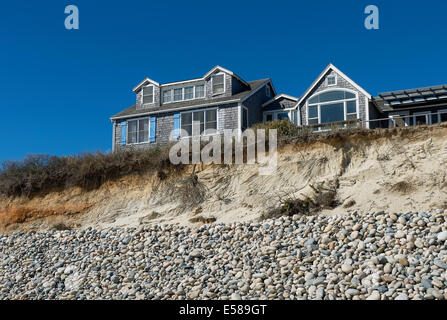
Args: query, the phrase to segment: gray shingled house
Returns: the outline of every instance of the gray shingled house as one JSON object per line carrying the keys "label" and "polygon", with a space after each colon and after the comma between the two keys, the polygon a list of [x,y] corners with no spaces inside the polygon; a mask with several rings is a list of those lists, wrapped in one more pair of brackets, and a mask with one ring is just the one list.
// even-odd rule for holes
{"label": "gray shingled house", "polygon": [[[382,93],[373,99],[370,94],[333,65],[329,64],[299,99],[285,94],[277,95],[271,79],[264,79],[247,82],[229,70],[216,66],[202,77],[190,80],[161,84],[147,78],[134,88],[136,96],[136,104],[112,117],[113,129],[113,150],[134,147],[148,147],[156,144],[191,136],[197,132],[201,134],[207,129],[214,129],[221,133],[226,129],[238,129],[243,130],[256,123],[284,119],[288,119],[298,126],[312,126],[315,131],[327,130],[336,125],[344,128],[351,121],[366,128],[428,124],[447,121],[447,85]],[[181,137],[179,128],[186,134]]]}
{"label": "gray shingled house", "polygon": [[[113,150],[117,150],[130,147],[147,147],[157,143],[166,143],[172,138],[176,139],[180,138],[180,128],[190,136],[195,132],[202,132],[206,129],[216,129],[219,133],[226,129],[244,129],[256,123],[263,121],[262,105],[277,94],[270,78],[252,81],[245,81],[230,70],[216,66],[202,77],[190,80],[161,84],[151,79],[147,78],[135,87],[136,101],[135,105],[115,115],[111,118],[113,125]],[[201,128],[192,127],[199,124]],[[174,136],[170,137],[171,132],[174,132]]]}

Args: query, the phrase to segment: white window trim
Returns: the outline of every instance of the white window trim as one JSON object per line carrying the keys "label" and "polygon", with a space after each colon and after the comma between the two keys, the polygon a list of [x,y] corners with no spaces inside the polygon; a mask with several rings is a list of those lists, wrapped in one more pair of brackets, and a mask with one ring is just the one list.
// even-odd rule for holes
{"label": "white window trim", "polygon": [[[126,132],[126,145],[134,145],[149,144],[151,136],[150,138],[151,127],[150,129],[151,124],[150,117],[144,117],[140,118],[134,118],[127,120],[127,122],[126,127],[127,125]],[[148,121],[148,141],[144,142],[129,143],[129,122],[133,121],[137,121],[137,142],[138,140],[139,126],[139,122],[140,120],[144,120],[147,119]]]}
{"label": "white window trim", "polygon": [[[338,78],[336,73],[332,75],[328,75],[326,79],[326,85],[329,87],[337,86],[338,82]],[[331,78],[334,77],[335,79],[335,83],[333,84],[329,84],[329,78]]]}
{"label": "white window trim", "polygon": [[[161,96],[162,104],[172,103],[173,101],[173,91],[172,89],[164,90],[162,88],[161,92]],[[164,93],[166,92],[170,92],[170,99],[171,97],[170,101],[166,102],[164,100]]]}
{"label": "white window trim", "polygon": [[[168,89],[162,89],[162,103],[165,104],[180,102],[185,101],[189,101],[197,99],[202,99],[206,97],[206,87],[205,83],[201,83],[203,84],[189,85],[178,87],[172,87]],[[185,99],[185,88],[189,88],[187,87],[192,87],[193,89],[193,98],[189,99]],[[181,100],[174,100],[174,90],[176,90],[177,89],[181,89],[182,91],[182,96]],[[171,93],[171,100],[168,102],[164,102],[163,99],[163,92],[167,92],[168,91],[172,92]],[[204,89],[203,93],[204,92],[202,97],[197,97],[196,94],[196,87],[198,87],[203,85]]]}
{"label": "white window trim", "polygon": [[[217,108],[211,108],[191,110],[180,112],[180,131],[182,127],[182,114],[189,113],[193,114],[195,112],[200,111],[204,112],[204,123],[206,127],[206,111],[216,110],[216,129],[218,132],[219,116],[219,108],[215,107]],[[194,137],[191,135],[187,136],[181,136],[180,139],[189,138]],[[209,136],[213,136],[213,134],[209,134],[205,135],[201,133],[200,136],[203,137]],[[192,124],[194,121],[192,116],[192,118]]]}
{"label": "white window trim", "polygon": [[[221,72],[220,73],[214,74],[211,77],[211,86],[212,96],[225,94],[226,92],[226,78],[225,73]],[[223,75],[223,83],[224,87],[223,92],[219,93],[214,93],[214,77],[219,75]]]}
{"label": "white window trim", "polygon": [[[342,88],[337,89],[330,89],[317,92],[306,100],[306,125],[309,125],[309,111],[309,106],[317,106],[318,114],[318,125],[321,125],[321,105],[325,105],[338,103],[343,102],[344,106],[344,121],[346,121],[348,113],[347,112],[347,101],[356,101],[357,113],[357,119],[361,118],[360,117],[360,113],[359,96],[357,92],[353,90]],[[349,92],[355,95],[355,98],[330,101],[322,103],[317,103],[309,104],[309,100],[318,95],[327,92],[331,91],[344,91]],[[355,113],[349,113],[350,115]],[[315,118],[310,118],[311,119],[317,119]],[[318,129],[321,131],[321,128]]]}
{"label": "white window trim", "polygon": [[[150,85],[144,86],[142,89],[141,94],[142,92],[141,97],[141,103],[142,105],[147,104],[154,104],[155,102],[155,86],[151,84]],[[148,103],[144,103],[144,88],[149,88],[147,87],[152,87],[153,92],[152,97],[152,102]]]}

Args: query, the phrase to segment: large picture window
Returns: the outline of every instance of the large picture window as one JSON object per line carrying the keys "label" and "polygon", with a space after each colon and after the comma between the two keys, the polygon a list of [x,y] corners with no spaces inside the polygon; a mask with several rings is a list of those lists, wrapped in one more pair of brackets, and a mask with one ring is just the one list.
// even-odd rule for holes
{"label": "large picture window", "polygon": [[334,90],[321,93],[310,98],[308,102],[307,113],[307,121],[308,125],[328,124],[328,123],[348,121],[357,119],[358,104],[356,95],[348,91],[340,90]]}
{"label": "large picture window", "polygon": [[149,142],[149,118],[143,118],[145,119],[129,120],[128,122],[127,143],[129,144],[144,143]]}
{"label": "large picture window", "polygon": [[217,109],[213,109],[209,110],[201,110],[197,111],[185,112],[181,114],[181,128],[187,132],[187,135],[182,137],[194,136],[195,134],[202,135],[205,129],[213,129],[217,130]]}

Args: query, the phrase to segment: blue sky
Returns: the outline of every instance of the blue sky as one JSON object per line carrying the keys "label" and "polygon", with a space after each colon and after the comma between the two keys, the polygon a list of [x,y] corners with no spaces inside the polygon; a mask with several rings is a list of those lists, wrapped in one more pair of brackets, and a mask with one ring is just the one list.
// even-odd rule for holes
{"label": "blue sky", "polygon": [[[262,0],[254,1],[88,1],[84,0],[56,1],[25,1],[2,1],[0,5],[0,99],[3,137],[0,143],[0,160],[19,159],[31,153],[45,153],[57,155],[73,154],[85,151],[110,150],[112,129],[109,117],[135,103],[135,97],[132,88],[147,76],[161,83],[200,77],[217,64],[235,72],[247,81],[262,78],[271,77],[278,92],[300,96],[330,61],[371,94],[393,90],[447,83],[447,3],[439,0],[411,1],[266,1]],[[364,8],[371,3],[380,8],[380,30],[369,31],[364,28]],[[65,5],[77,5],[80,12],[80,30],[65,30]]]}

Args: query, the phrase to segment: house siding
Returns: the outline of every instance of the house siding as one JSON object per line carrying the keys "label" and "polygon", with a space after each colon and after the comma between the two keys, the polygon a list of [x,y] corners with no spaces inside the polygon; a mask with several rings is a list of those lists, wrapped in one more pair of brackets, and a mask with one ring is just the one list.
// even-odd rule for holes
{"label": "house siding", "polygon": [[[118,151],[119,150],[133,149],[150,148],[169,143],[169,138],[171,133],[174,128],[174,114],[178,112],[171,112],[167,113],[161,113],[150,116],[156,117],[156,141],[153,143],[145,143],[121,146],[121,123],[124,121],[115,121],[114,140],[114,150]],[[226,105],[218,106],[218,120],[217,127],[219,132],[223,133],[223,129],[233,129],[238,128],[238,104],[230,104]],[[202,108],[194,109],[187,111],[194,111],[208,109],[206,106]],[[142,117],[136,117],[125,120],[128,121],[137,119]]]}
{"label": "house siding", "polygon": [[[327,89],[349,89],[356,92],[358,96],[358,100],[359,116],[360,120],[367,121],[367,115],[369,102],[368,97],[356,88],[339,74],[332,70],[329,70],[325,75],[310,93],[306,99],[299,104],[299,109],[301,116],[301,122],[303,125],[307,123],[307,112],[306,108],[307,100],[315,94],[319,92],[323,91]],[[327,76],[337,75],[337,85],[333,86],[328,86],[326,82]]]}
{"label": "house siding", "polygon": [[[205,81],[206,93],[206,97],[207,99],[211,99],[221,97],[230,97],[232,94],[232,86],[233,82],[232,81],[233,77],[230,74],[217,70],[209,76]],[[221,94],[213,94],[212,89],[212,76],[218,74],[220,73],[224,73],[225,85],[225,92]]]}
{"label": "house siding", "polygon": [[150,108],[157,107],[161,106],[160,105],[160,87],[154,85],[154,103],[148,104],[142,104],[143,99],[143,91],[141,88],[136,94],[136,109],[139,110],[147,109],[150,110]]}
{"label": "house siding", "polygon": [[[249,127],[257,123],[263,122],[263,109],[262,105],[273,97],[266,96],[266,86],[271,84],[267,83],[259,88],[255,93],[243,102],[243,106],[245,106],[248,110],[248,125]],[[271,92],[273,96],[273,88]]]}

